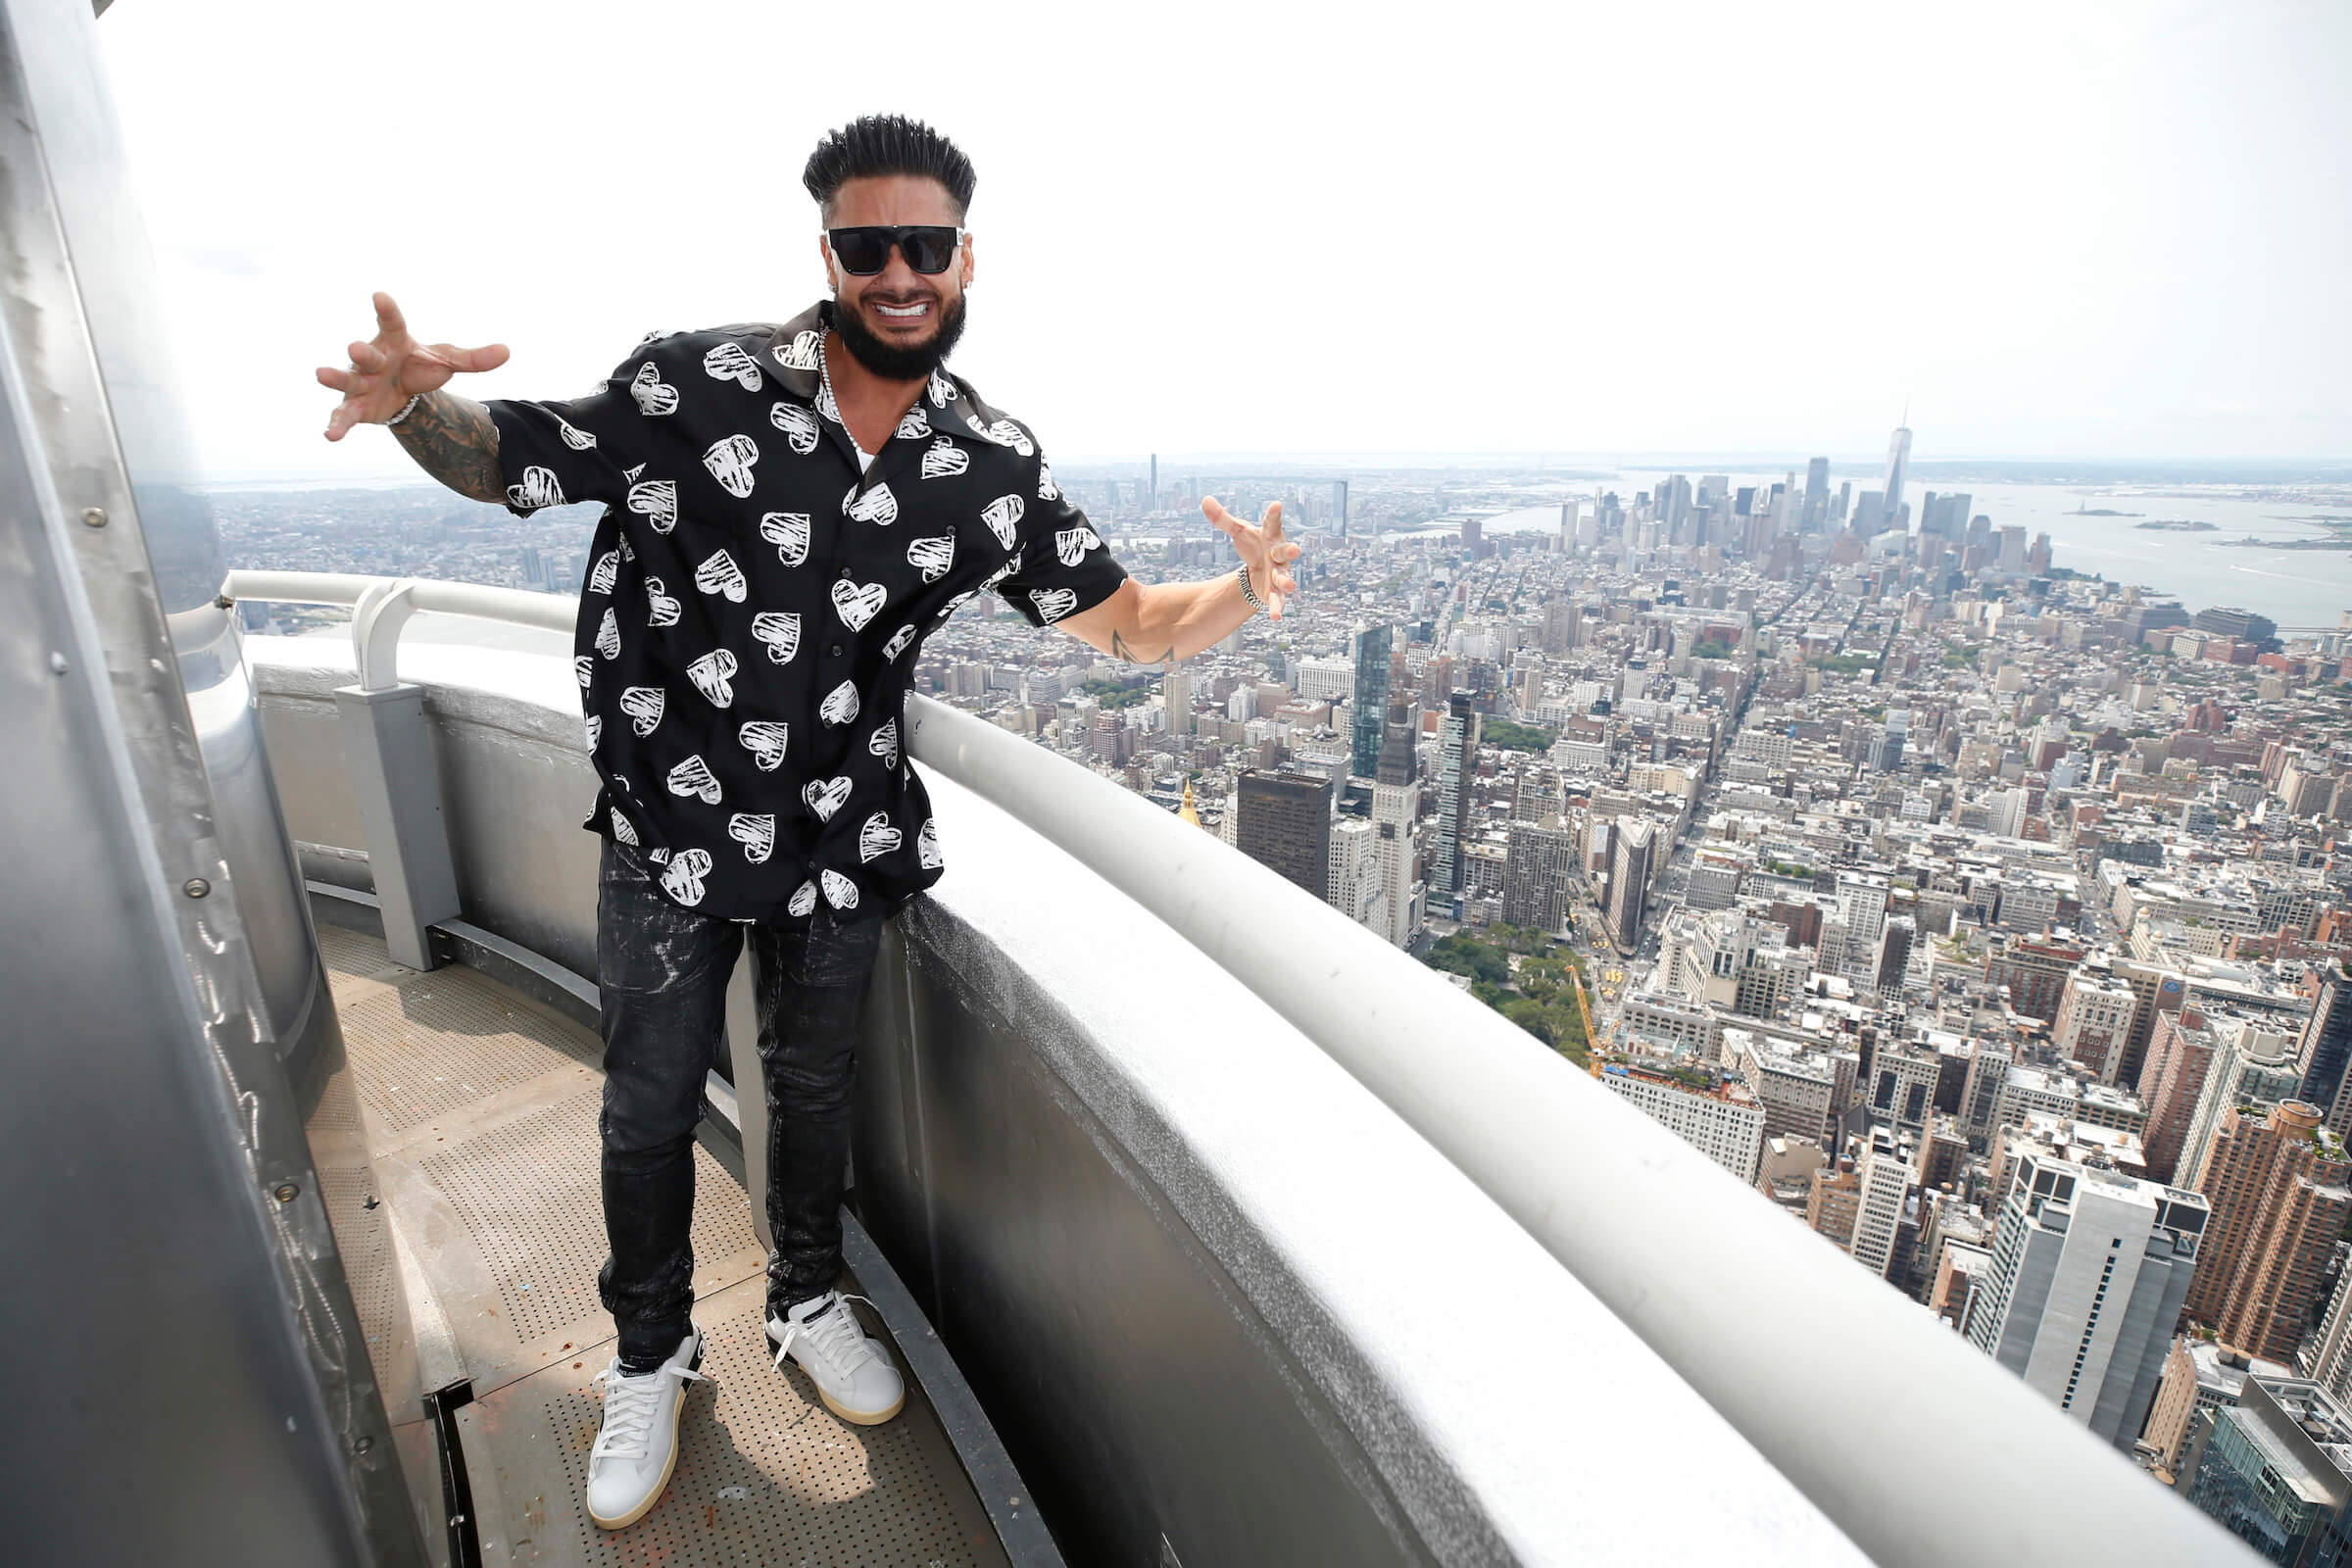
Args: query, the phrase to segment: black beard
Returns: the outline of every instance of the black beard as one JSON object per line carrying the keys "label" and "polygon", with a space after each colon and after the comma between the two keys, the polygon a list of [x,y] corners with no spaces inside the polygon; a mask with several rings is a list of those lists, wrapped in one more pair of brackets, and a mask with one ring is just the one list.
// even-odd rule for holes
{"label": "black beard", "polygon": [[851,354],[869,373],[887,381],[914,381],[928,378],[941,368],[960,337],[966,317],[961,295],[941,307],[936,331],[924,343],[903,348],[884,341],[868,330],[857,313],[832,302],[828,313],[831,324]]}

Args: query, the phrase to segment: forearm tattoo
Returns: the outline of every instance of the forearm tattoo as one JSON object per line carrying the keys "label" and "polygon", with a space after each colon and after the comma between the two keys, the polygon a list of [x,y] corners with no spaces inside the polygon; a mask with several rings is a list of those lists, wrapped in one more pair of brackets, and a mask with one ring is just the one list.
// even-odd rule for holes
{"label": "forearm tattoo", "polygon": [[1112,633],[1112,654],[1123,661],[1148,663],[1172,662],[1177,659],[1175,645],[1171,642],[1161,656],[1152,656],[1128,643],[1114,627]]}
{"label": "forearm tattoo", "polygon": [[482,405],[443,389],[427,394],[407,418],[391,428],[397,440],[430,476],[459,493],[479,501],[497,503],[505,500],[497,428]]}

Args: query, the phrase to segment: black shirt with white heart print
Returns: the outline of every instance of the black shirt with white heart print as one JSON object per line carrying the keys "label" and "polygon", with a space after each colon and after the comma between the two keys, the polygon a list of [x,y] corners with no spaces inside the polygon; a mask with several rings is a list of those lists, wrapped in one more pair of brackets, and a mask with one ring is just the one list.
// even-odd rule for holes
{"label": "black shirt with white heart print", "polygon": [[939,372],[865,471],[817,372],[829,300],[781,326],[762,323],[648,337],[598,390],[573,402],[490,400],[511,510],[601,500],[574,647],[589,745],[603,786],[584,827],[646,849],[671,901],[713,917],[775,921],[808,917],[821,897],[841,919],[885,918],[944,870],[927,794],[904,754],[904,702],[920,640],[976,592],[993,588],[1037,627],[1100,604],[1129,575],[1055,484],[1029,428],[987,406],[961,378]]}

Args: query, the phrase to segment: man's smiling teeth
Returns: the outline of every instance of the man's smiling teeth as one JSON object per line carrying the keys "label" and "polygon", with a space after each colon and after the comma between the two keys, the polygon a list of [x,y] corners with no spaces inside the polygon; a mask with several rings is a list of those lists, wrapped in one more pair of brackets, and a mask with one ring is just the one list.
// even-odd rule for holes
{"label": "man's smiling teeth", "polygon": [[876,310],[886,318],[897,319],[910,319],[920,318],[927,310],[927,305],[919,304],[902,307],[898,307],[877,303]]}

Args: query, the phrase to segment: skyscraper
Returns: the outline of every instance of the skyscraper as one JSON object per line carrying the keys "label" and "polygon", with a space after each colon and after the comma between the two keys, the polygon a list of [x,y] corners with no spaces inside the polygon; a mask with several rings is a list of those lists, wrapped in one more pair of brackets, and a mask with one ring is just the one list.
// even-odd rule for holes
{"label": "skyscraper", "polygon": [[1388,706],[1394,628],[1384,624],[1358,629],[1353,637],[1354,683],[1351,701],[1350,772],[1357,777],[1374,778],[1378,765]]}
{"label": "skyscraper", "polygon": [[1416,896],[1419,851],[1418,824],[1420,802],[1412,710],[1407,698],[1398,693],[1392,698],[1374,777],[1372,815],[1376,836],[1374,847],[1388,930],[1381,933],[1396,947],[1408,947],[1421,922],[1420,901]]}
{"label": "skyscraper", "polygon": [[2107,1167],[2101,1154],[2074,1160],[2047,1149],[2025,1149],[2012,1163],[2013,1175],[1996,1219],[1989,1272],[1964,1326],[1969,1341],[2118,1448],[2130,1452],[2153,1398],[2179,1312],[2195,1269],[2210,1214],[2201,1199]]}
{"label": "skyscraper", "polygon": [[1620,949],[1630,951],[1639,943],[1658,835],[1653,824],[1643,818],[1619,818],[1612,826],[1613,848],[1608,902],[1608,917],[1612,938]]}
{"label": "skyscraper", "polygon": [[1348,507],[1349,481],[1343,479],[1333,481],[1333,499],[1335,517],[1335,532],[1343,539],[1348,534]]}
{"label": "skyscraper", "polygon": [[1897,427],[1891,434],[1882,503],[1886,527],[1895,526],[1900,520],[1912,437],[1912,432],[1906,425]]}
{"label": "skyscraper", "polygon": [[1816,457],[1809,460],[1801,519],[1802,530],[1806,532],[1818,531],[1825,525],[1830,502],[1828,481],[1830,465],[1828,457]]}
{"label": "skyscraper", "polygon": [[2182,1307],[2191,1318],[2214,1327],[2222,1340],[2253,1355],[2283,1361],[2291,1357],[2306,1326],[2327,1264],[2352,1200],[2344,1186],[2348,1170],[2342,1142],[2324,1127],[2317,1106],[2291,1101],[2275,1106],[2259,1122],[2233,1107],[2224,1112],[2198,1188],[2213,1210],[2200,1266]]}
{"label": "skyscraper", "polygon": [[1190,672],[1183,664],[1171,664],[1163,674],[1162,699],[1166,715],[1168,732],[1171,737],[1191,735],[1194,731]]}
{"label": "skyscraper", "polygon": [[1237,780],[1239,820],[1237,846],[1242,852],[1328,902],[1334,779],[1325,775],[1250,770],[1242,771]]}
{"label": "skyscraper", "polygon": [[1472,708],[1473,694],[1459,689],[1450,693],[1442,740],[1439,832],[1432,891],[1447,919],[1459,919],[1457,901],[1464,885],[1463,834],[1469,812],[1481,716]]}
{"label": "skyscraper", "polygon": [[1503,919],[1509,925],[1550,933],[1566,929],[1569,915],[1568,873],[1576,861],[1576,835],[1568,828],[1515,820],[1508,829],[1505,868]]}
{"label": "skyscraper", "polygon": [[2341,1136],[2346,1132],[2345,1117],[2352,1112],[2352,1095],[2343,1094],[2347,1062],[2352,1060],[2352,964],[2338,964],[2336,972],[2324,978],[2298,1047],[2297,1061],[2303,1075],[2300,1099],[2326,1109],[2329,1126]]}

